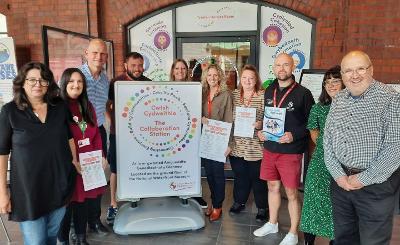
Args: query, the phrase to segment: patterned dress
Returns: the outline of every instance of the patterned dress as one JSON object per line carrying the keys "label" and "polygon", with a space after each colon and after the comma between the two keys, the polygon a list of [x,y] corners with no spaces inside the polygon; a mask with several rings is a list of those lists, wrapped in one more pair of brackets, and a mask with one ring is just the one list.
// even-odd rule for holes
{"label": "patterned dress", "polygon": [[311,159],[306,178],[304,196],[304,202],[302,211],[300,229],[304,232],[310,233],[319,236],[326,237],[333,240],[334,236],[334,232],[332,208],[330,189],[331,176],[326,167],[324,162],[323,139],[325,123],[330,107],[330,105],[323,105],[319,103],[312,107],[309,118],[307,128],[310,129],[318,129],[320,133],[317,138],[316,147]]}

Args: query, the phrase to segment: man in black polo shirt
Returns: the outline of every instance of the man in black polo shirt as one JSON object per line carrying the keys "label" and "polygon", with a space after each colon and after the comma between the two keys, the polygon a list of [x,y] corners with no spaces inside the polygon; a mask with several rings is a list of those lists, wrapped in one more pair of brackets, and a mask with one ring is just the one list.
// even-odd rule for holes
{"label": "man in black polo shirt", "polygon": [[110,129],[110,133],[109,140],[110,144],[108,153],[107,158],[110,165],[111,174],[110,179],[110,196],[111,194],[110,206],[107,212],[106,224],[112,225],[118,210],[117,206],[116,195],[117,180],[116,171],[116,149],[115,126],[115,121],[114,98],[114,81],[152,81],[143,75],[144,69],[144,61],[143,56],[139,53],[135,52],[131,52],[126,55],[124,64],[125,72],[112,80],[110,84],[107,106],[107,112],[111,118]]}
{"label": "man in black polo shirt", "polygon": [[269,211],[270,219],[264,226],[254,231],[254,236],[263,236],[278,232],[278,213],[281,201],[280,188],[282,182],[288,198],[288,206],[291,223],[289,232],[285,237],[280,244],[297,244],[298,240],[298,228],[300,217],[300,206],[297,190],[300,184],[302,156],[308,143],[309,135],[308,131],[306,127],[310,110],[315,101],[310,91],[294,81],[293,73],[295,66],[293,59],[290,55],[283,53],[277,56],[274,62],[273,71],[277,79],[265,90],[265,101],[266,111],[279,110],[281,114],[285,114],[284,127],[283,135],[276,137],[276,141],[270,140],[265,137],[265,132],[259,132],[259,136],[260,140],[264,141],[264,151],[263,160],[261,164],[260,178],[268,181],[268,189]]}

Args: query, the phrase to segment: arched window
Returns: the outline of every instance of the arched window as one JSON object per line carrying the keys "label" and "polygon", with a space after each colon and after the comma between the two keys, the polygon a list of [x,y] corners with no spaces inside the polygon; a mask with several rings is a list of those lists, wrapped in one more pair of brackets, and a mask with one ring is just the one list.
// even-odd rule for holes
{"label": "arched window", "polygon": [[0,39],[1,37],[5,37],[9,36],[7,34],[7,29],[6,16],[2,14],[0,14]]}

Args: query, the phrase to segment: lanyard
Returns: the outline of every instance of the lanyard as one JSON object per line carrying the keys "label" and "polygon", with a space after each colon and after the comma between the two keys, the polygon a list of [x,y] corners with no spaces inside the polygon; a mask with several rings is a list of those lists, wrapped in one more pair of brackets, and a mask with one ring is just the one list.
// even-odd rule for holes
{"label": "lanyard", "polygon": [[279,107],[277,108],[281,107],[281,106],[283,102],[289,94],[294,88],[296,86],[296,82],[293,82],[293,84],[287,91],[280,100],[278,106],[276,103],[276,98],[277,88],[274,89],[273,100],[274,107]]}
{"label": "lanyard", "polygon": [[211,118],[212,108],[212,102],[214,97],[219,93],[220,89],[220,88],[219,86],[216,92],[213,97],[212,99],[210,95],[210,90],[208,93],[208,98],[207,102],[208,110],[208,118],[212,119]]}
{"label": "lanyard", "polygon": [[79,105],[79,110],[82,117],[82,119],[80,122],[77,116],[74,117],[74,120],[80,129],[82,133],[82,138],[84,138],[84,134],[87,128],[87,124],[85,120],[83,118],[82,112],[82,108],[80,104]]}
{"label": "lanyard", "polygon": [[249,107],[251,103],[253,97],[255,93],[255,92],[254,90],[250,97],[247,104],[245,104],[244,100],[244,96],[245,95],[241,94],[240,99],[241,105],[242,103],[245,107]]}

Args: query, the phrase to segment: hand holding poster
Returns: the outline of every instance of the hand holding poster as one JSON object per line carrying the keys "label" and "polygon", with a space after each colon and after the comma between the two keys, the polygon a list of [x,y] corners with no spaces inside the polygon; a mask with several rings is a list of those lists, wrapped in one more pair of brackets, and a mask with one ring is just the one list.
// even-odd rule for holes
{"label": "hand holding poster", "polygon": [[220,162],[225,163],[226,157],[224,154],[228,146],[232,124],[233,123],[228,123],[216,120],[208,119],[208,124],[203,125],[202,133],[200,141],[200,148],[199,153],[200,157]]}
{"label": "hand holding poster", "polygon": [[236,114],[235,115],[234,132],[234,136],[245,137],[253,138],[254,134],[254,130],[255,128],[254,124],[256,120],[256,108],[238,107],[236,107],[235,110]]}
{"label": "hand holding poster", "polygon": [[96,150],[98,151],[93,151],[79,154],[79,158],[81,167],[81,171],[83,182],[85,192],[86,191],[94,189],[103,186],[107,185],[106,179],[102,165],[102,150]]}
{"label": "hand holding poster", "polygon": [[272,141],[278,141],[280,137],[284,136],[284,126],[285,122],[286,108],[269,107],[267,106],[266,105],[265,110],[263,124],[263,131],[267,140]]}

